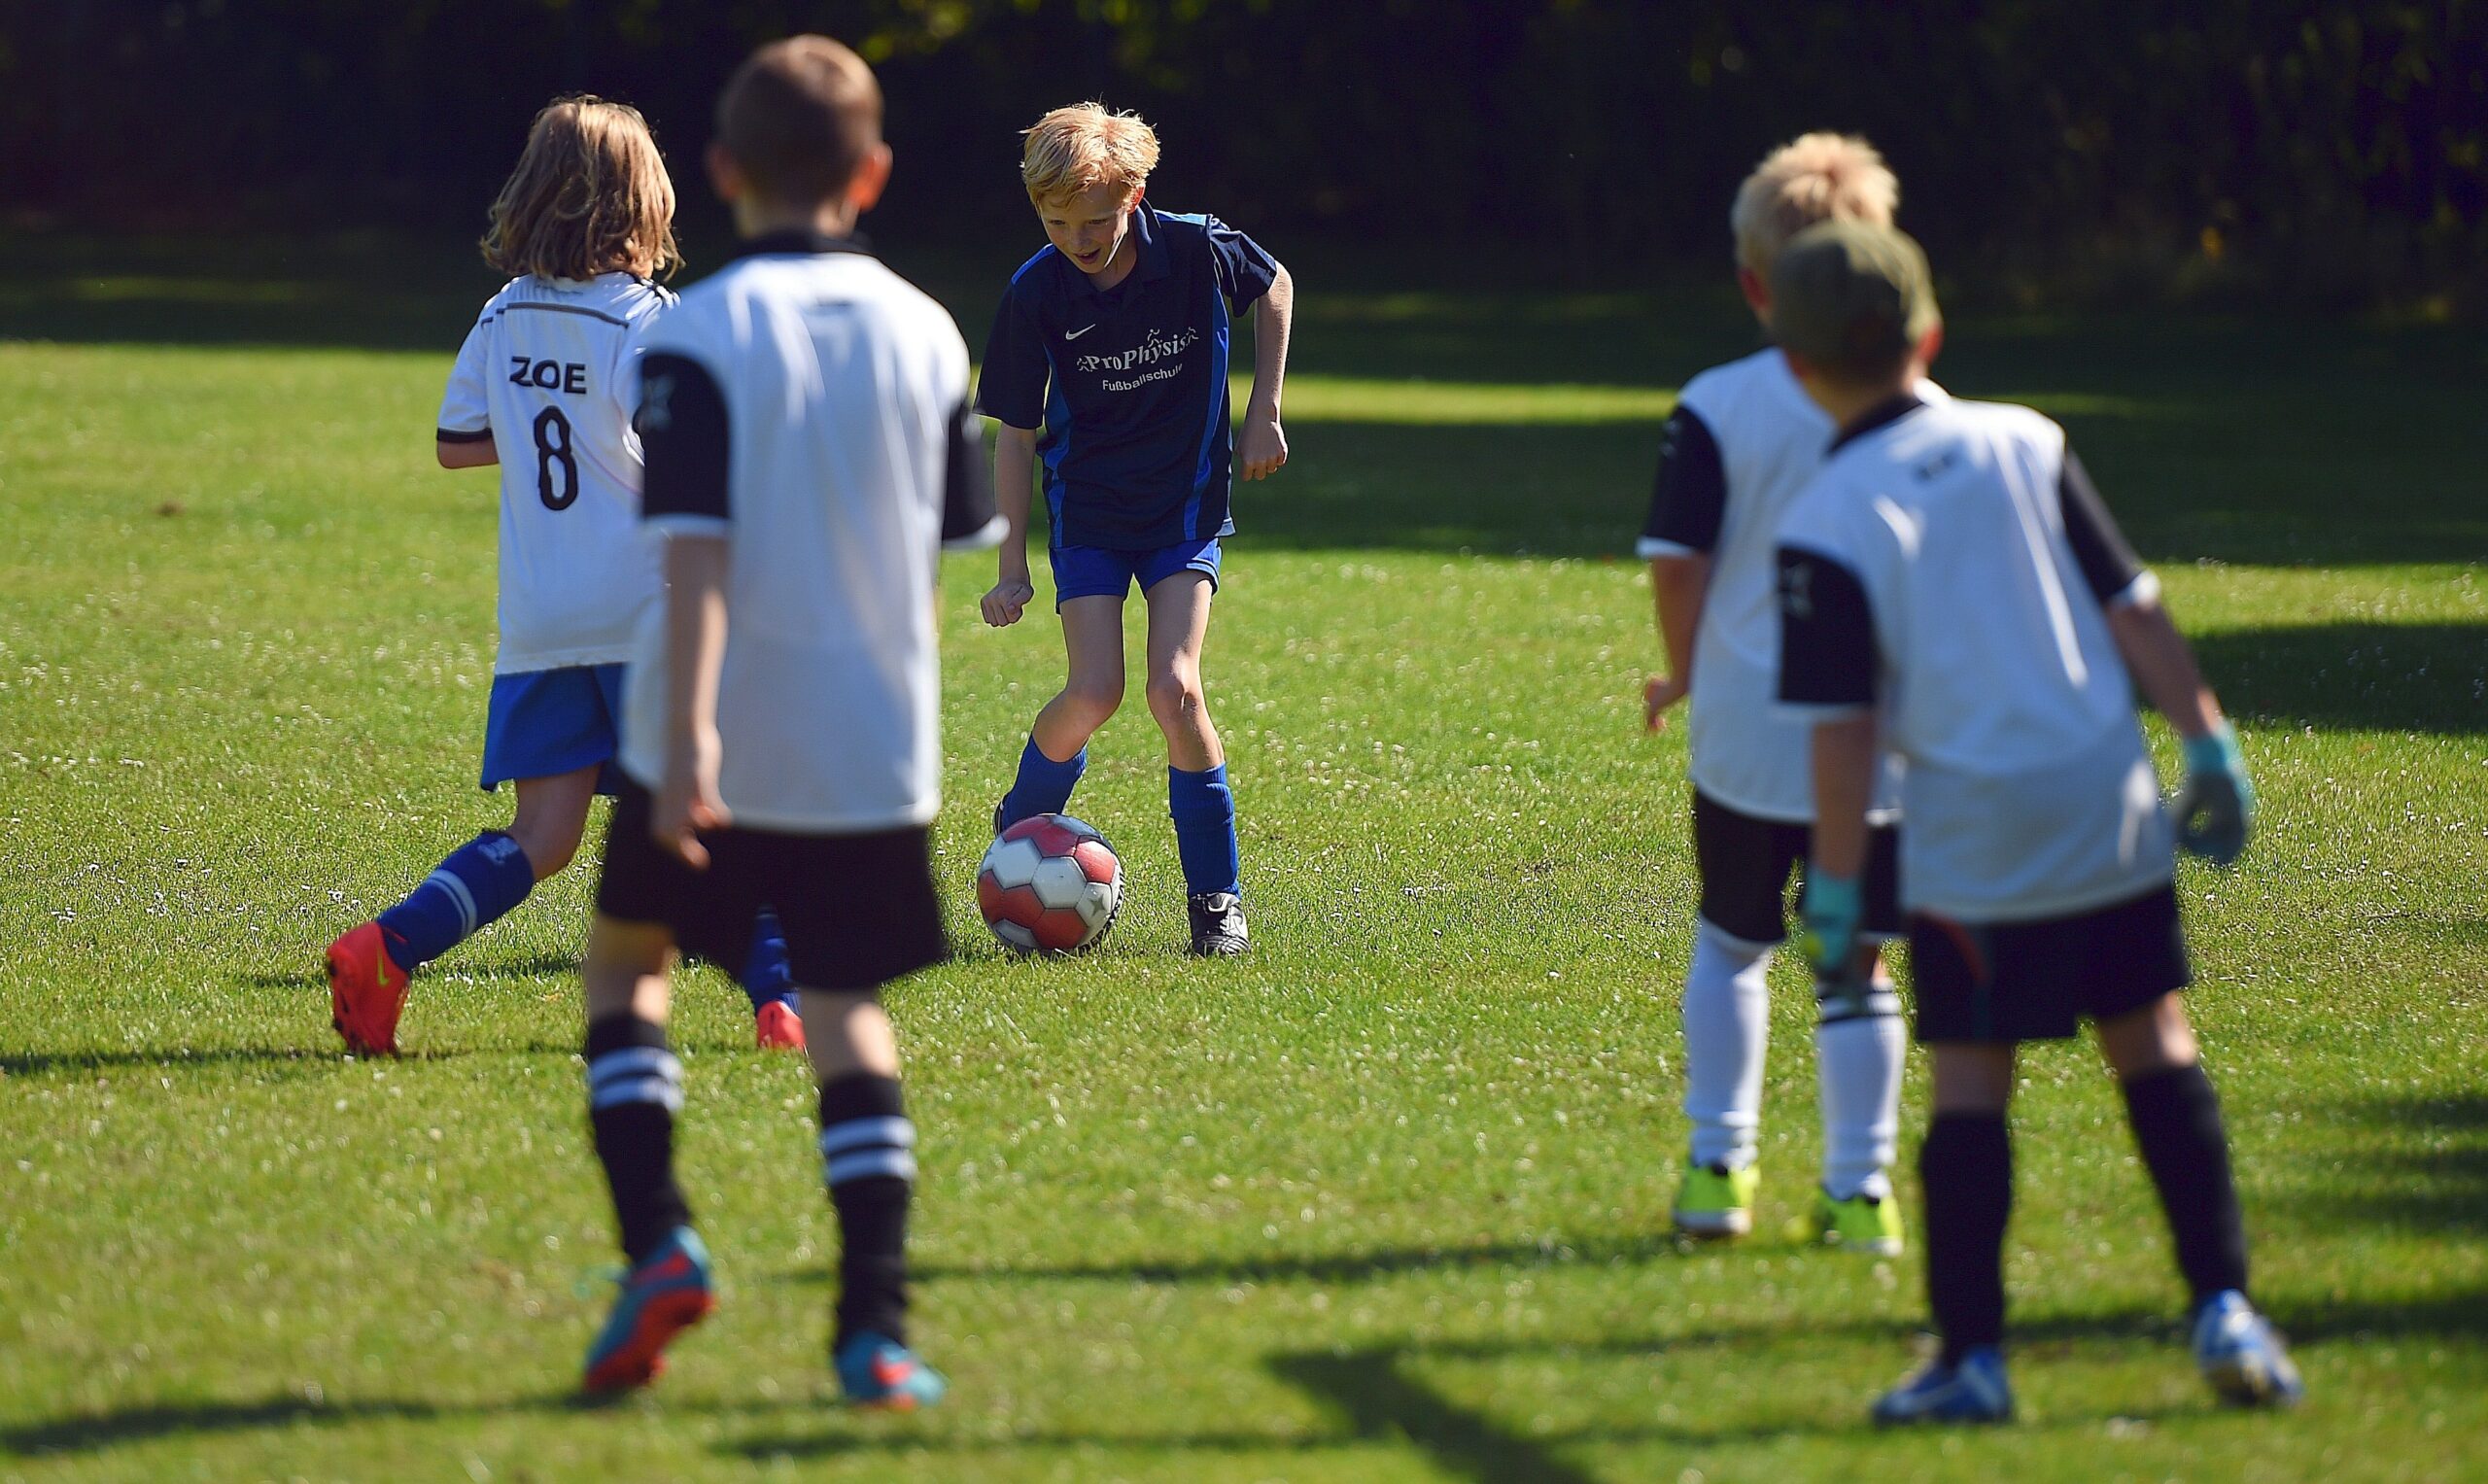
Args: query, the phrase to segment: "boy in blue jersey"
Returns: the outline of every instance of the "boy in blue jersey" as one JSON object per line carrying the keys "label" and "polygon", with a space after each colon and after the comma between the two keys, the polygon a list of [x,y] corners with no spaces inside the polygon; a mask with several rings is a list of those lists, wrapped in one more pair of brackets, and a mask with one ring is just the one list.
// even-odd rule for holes
{"label": "boy in blue jersey", "polygon": [[[984,360],[979,409],[999,423],[994,492],[1007,526],[997,585],[982,600],[985,619],[998,628],[1017,622],[1035,596],[1025,547],[1036,465],[1041,461],[1056,595],[1068,655],[1068,682],[1036,717],[1014,785],[994,811],[996,833],[1030,815],[1063,811],[1086,766],[1088,740],[1119,707],[1123,690],[1123,605],[1135,580],[1148,606],[1147,701],[1168,742],[1170,810],[1187,885],[1192,953],[1231,957],[1247,947],[1234,808],[1221,742],[1207,713],[1198,666],[1225,536],[1233,531],[1227,499],[1235,464],[1248,481],[1268,477],[1288,459],[1278,412],[1294,293],[1290,274],[1260,246],[1214,216],[1160,213],[1142,200],[1159,145],[1144,121],[1089,103],[1051,111],[1026,135],[1021,177],[1051,242],[1017,272],[998,311]],[[1253,309],[1256,377],[1240,433],[1230,445],[1227,371],[1232,314]]]}

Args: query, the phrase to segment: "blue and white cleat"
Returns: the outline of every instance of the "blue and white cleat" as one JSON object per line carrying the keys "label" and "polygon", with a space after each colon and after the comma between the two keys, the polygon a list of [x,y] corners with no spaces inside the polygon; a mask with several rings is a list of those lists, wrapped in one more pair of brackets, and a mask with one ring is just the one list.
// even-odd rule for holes
{"label": "blue and white cleat", "polygon": [[834,1357],[834,1367],[848,1403],[855,1407],[911,1412],[937,1403],[947,1392],[947,1381],[909,1348],[876,1332],[860,1331],[852,1335]]}
{"label": "blue and white cleat", "polygon": [[2228,1289],[2199,1304],[2193,1319],[2192,1347],[2198,1369],[2222,1400],[2237,1406],[2294,1406],[2304,1398],[2301,1379],[2278,1333],[2240,1292]]}
{"label": "blue and white cleat", "polygon": [[1999,1348],[1982,1345],[1966,1351],[1955,1364],[1933,1361],[1879,1399],[1872,1408],[1872,1419],[1880,1426],[1929,1424],[1995,1424],[2012,1420],[2014,1405]]}
{"label": "blue and white cleat", "polygon": [[677,1333],[704,1319],[714,1308],[709,1257],[694,1229],[682,1225],[670,1234],[645,1260],[623,1278],[614,1308],[587,1355],[583,1384],[589,1393],[609,1393],[647,1385],[664,1371],[663,1350]]}

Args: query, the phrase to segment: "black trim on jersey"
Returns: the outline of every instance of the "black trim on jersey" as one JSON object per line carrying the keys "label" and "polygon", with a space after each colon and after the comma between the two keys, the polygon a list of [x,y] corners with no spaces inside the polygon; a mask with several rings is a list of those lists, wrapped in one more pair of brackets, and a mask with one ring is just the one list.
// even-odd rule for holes
{"label": "black trim on jersey", "polygon": [[1727,494],[1722,457],[1712,431],[1697,413],[1679,404],[1665,426],[1649,513],[1642,536],[1706,554],[1715,548],[1719,538]]}
{"label": "black trim on jersey", "polygon": [[489,426],[479,430],[454,430],[443,428],[436,429],[436,440],[443,443],[462,444],[488,441],[494,436]]}
{"label": "black trim on jersey", "polygon": [[2079,459],[2069,448],[2064,452],[2057,492],[2067,541],[2093,596],[2104,605],[2126,591],[2144,571],[2142,563],[2116,524]]}
{"label": "black trim on jersey", "polygon": [[643,519],[678,514],[729,519],[729,430],[727,406],[716,380],[703,364],[679,354],[654,351],[645,357],[641,369],[641,400],[633,421],[642,439],[644,458]]}
{"label": "black trim on jersey", "polygon": [[791,228],[768,233],[741,241],[730,256],[730,259],[763,255],[809,255],[843,253],[874,256],[874,249],[861,233],[835,236],[808,229]]}
{"label": "black trim on jersey", "polygon": [[582,306],[534,301],[515,301],[502,304],[499,314],[519,310],[534,310],[580,315],[619,327],[628,328],[630,324],[628,320],[594,309]]}
{"label": "black trim on jersey", "polygon": [[1794,705],[1836,707],[1871,706],[1876,699],[1879,665],[1871,610],[1865,590],[1853,571],[1836,559],[1813,549],[1783,544],[1778,548],[1779,591],[1781,619],[1779,701]]}
{"label": "black trim on jersey", "polygon": [[961,540],[981,534],[997,515],[989,463],[982,431],[971,401],[963,400],[951,413],[945,453],[943,536],[944,541]]}
{"label": "black trim on jersey", "polygon": [[1915,391],[1904,391],[1869,409],[1840,431],[1827,449],[1826,454],[1837,450],[1855,439],[1891,424],[1927,404]]}

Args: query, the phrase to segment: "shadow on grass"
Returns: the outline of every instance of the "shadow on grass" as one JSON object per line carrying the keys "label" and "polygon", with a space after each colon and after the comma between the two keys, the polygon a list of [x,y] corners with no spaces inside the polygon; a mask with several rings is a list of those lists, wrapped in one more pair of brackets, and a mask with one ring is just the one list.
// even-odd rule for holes
{"label": "shadow on grass", "polygon": [[[350,1059],[340,1045],[321,1048],[225,1048],[186,1051],[178,1049],[125,1049],[0,1053],[0,1073],[12,1077],[121,1070],[170,1071],[204,1068],[294,1067],[331,1071]],[[410,1048],[397,1058],[355,1058],[363,1061],[387,1060],[410,1066],[483,1058],[576,1054],[577,1043],[566,1041],[482,1048]],[[728,1044],[731,1049],[741,1049],[739,1042]]]}
{"label": "shadow on grass", "polygon": [[2198,634],[2191,639],[2207,677],[2218,687],[2225,709],[2261,725],[2456,735],[2488,733],[2488,625],[2450,623],[2398,624],[2359,622],[2244,629]]}
{"label": "shadow on grass", "polygon": [[[2310,1222],[2365,1224],[2405,1228],[2454,1239],[2488,1237],[2488,1090],[2448,1094],[2381,1094],[2334,1102],[2319,1115],[2339,1148],[2356,1156],[2279,1198]],[[2488,1294],[2451,1297],[2431,1320],[2445,1330],[2488,1337]],[[2376,1329],[2397,1322],[2393,1314],[2370,1317],[2361,1328]],[[2316,1324],[2337,1328],[2338,1320],[2325,1310],[2306,1317]],[[2288,1325],[2294,1334],[2306,1327],[2295,1319]]]}
{"label": "shadow on grass", "polygon": [[[1630,1264],[1683,1256],[1693,1250],[1665,1232],[1542,1244],[1523,1242],[1319,1254],[1009,1266],[918,1266],[914,1270],[919,1281],[1096,1280],[1158,1284],[1318,1282],[1349,1283],[1426,1271],[1511,1265],[1533,1266]],[[789,1282],[826,1282],[826,1273],[786,1275]]]}

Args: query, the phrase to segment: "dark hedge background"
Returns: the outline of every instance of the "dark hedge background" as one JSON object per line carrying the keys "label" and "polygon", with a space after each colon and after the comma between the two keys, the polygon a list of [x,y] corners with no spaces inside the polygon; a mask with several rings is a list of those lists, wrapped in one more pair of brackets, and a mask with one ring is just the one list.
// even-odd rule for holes
{"label": "dark hedge background", "polygon": [[1729,192],[1765,148],[1810,126],[1863,130],[1884,148],[1904,179],[1904,217],[1949,270],[2005,291],[2133,298],[2187,294],[2477,309],[2488,244],[2488,0],[2198,0],[2190,4],[2028,0],[1754,4],[1549,0],[418,0],[395,5],[289,0],[0,0],[0,195],[17,227],[314,230],[371,224],[450,235],[474,229],[536,106],[576,88],[635,101],[655,121],[698,231],[717,229],[695,168],[716,86],[752,43],[796,29],[820,29],[861,47],[882,71],[903,172],[878,224],[915,238],[1029,232],[1015,182],[1016,131],[1051,104],[1093,95],[1150,116],[1168,145],[1156,194],[1171,206],[1212,206],[1266,236],[1397,247],[1435,259],[1536,262],[1575,283],[1624,282],[1664,263],[1721,260]]}

